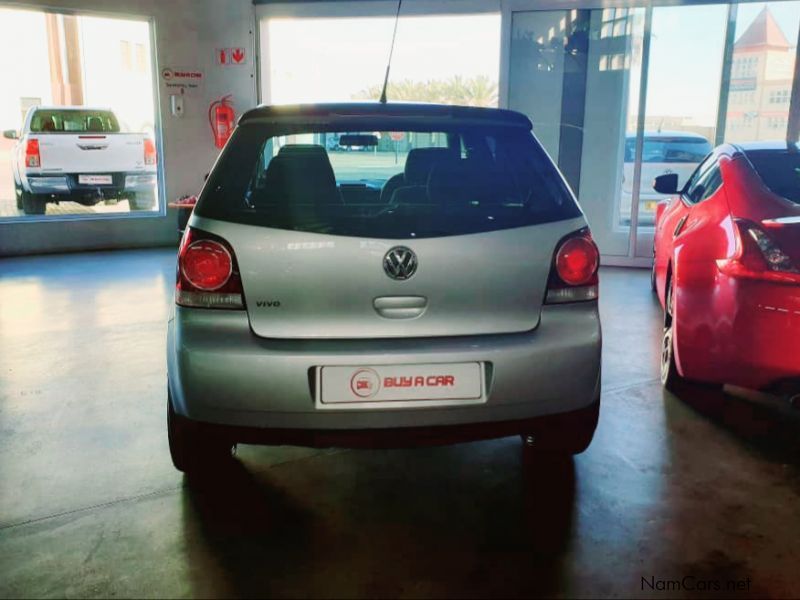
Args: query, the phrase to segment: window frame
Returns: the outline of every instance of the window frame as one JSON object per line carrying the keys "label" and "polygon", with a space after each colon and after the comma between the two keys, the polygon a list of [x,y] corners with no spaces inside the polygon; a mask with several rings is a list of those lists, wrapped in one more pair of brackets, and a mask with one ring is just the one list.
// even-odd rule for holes
{"label": "window frame", "polygon": [[[697,169],[687,181],[685,186],[681,193],[681,198],[687,206],[694,206],[703,202],[709,198],[717,192],[724,182],[722,177],[720,165],[720,155],[712,153],[707,156],[700,164]],[[702,184],[703,190],[699,198],[695,199],[692,195],[692,191]],[[719,176],[715,178],[715,183],[713,187],[707,187],[706,183],[717,174]]]}
{"label": "window frame", "polygon": [[680,192],[680,195],[687,205],[694,205],[690,198],[689,191],[704,174],[705,176],[705,171],[710,168],[714,162],[715,158],[713,153],[709,153],[698,165],[690,176],[686,181],[683,188]]}
{"label": "window frame", "polygon": [[[0,0],[0,8],[4,9],[25,11],[38,13],[81,17],[113,19],[147,24],[148,30],[147,48],[151,58],[150,80],[153,92],[153,129],[152,136],[156,149],[156,164],[157,184],[156,189],[157,209],[150,211],[136,211],[112,213],[82,213],[47,215],[30,215],[20,214],[9,216],[0,216],[0,226],[5,227],[16,224],[109,221],[138,221],[154,219],[164,219],[167,215],[167,179],[164,156],[163,131],[163,121],[161,108],[160,67],[156,43],[156,16],[152,14],[106,10],[74,9],[65,7],[19,6],[4,0]],[[25,128],[28,118],[22,120],[21,126]]]}

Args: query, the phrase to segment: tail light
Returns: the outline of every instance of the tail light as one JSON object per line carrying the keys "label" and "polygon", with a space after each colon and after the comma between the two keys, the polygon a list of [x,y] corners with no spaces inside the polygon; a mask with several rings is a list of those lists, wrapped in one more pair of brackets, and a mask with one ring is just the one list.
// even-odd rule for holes
{"label": "tail light", "polygon": [[41,166],[39,144],[38,139],[28,139],[25,148],[25,166],[36,168]]}
{"label": "tail light", "polygon": [[245,309],[243,290],[237,262],[233,249],[223,238],[191,228],[187,228],[179,249],[175,298],[178,305],[187,307],[227,309]]}
{"label": "tail light", "polygon": [[716,261],[721,272],[730,276],[747,279],[756,279],[795,283],[800,281],[800,271],[792,260],[768,234],[760,227],[756,223],[742,219],[735,219],[736,252],[733,258]]}
{"label": "tail light", "polygon": [[599,252],[588,229],[583,229],[561,240],[555,253],[554,260],[549,279],[545,303],[550,304],[575,302],[596,300],[598,296],[598,284]]}
{"label": "tail light", "polygon": [[149,138],[144,138],[144,159],[145,165],[156,165],[156,150],[154,142]]}

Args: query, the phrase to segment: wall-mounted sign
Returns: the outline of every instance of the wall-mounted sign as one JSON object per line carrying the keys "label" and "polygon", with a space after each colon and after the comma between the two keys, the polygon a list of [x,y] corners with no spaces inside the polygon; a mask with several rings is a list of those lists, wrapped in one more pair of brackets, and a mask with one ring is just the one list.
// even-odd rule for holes
{"label": "wall-mounted sign", "polygon": [[248,56],[245,48],[241,47],[232,47],[228,48],[219,48],[215,49],[215,57],[216,63],[223,66],[238,65],[243,65],[247,63]]}
{"label": "wall-mounted sign", "polygon": [[202,70],[197,69],[173,67],[169,67],[161,69],[161,78],[163,83],[168,89],[182,93],[193,91],[202,87],[204,80],[204,74]]}

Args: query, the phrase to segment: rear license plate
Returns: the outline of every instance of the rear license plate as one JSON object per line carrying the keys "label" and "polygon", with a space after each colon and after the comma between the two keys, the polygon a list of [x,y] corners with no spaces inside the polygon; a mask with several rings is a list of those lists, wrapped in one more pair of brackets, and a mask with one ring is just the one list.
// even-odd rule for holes
{"label": "rear license plate", "polygon": [[79,175],[78,180],[79,184],[86,185],[110,185],[113,183],[113,179],[111,175]]}
{"label": "rear license plate", "polygon": [[645,202],[645,209],[648,211],[655,211],[658,203],[655,201],[647,201],[649,202]]}
{"label": "rear license plate", "polygon": [[457,363],[452,364],[395,365],[332,367],[321,367],[320,372],[320,398],[322,404],[338,404],[364,402],[417,401],[434,400],[479,400],[482,396],[482,371],[480,363]]}

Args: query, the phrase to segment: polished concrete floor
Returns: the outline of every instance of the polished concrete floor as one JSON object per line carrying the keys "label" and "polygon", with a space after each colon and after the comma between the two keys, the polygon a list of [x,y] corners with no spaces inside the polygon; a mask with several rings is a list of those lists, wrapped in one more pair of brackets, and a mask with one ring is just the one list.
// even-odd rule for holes
{"label": "polished concrete floor", "polygon": [[661,314],[644,271],[605,269],[602,274],[601,301],[605,333],[603,406],[596,439],[587,452],[566,463],[531,460],[515,438],[429,449],[365,451],[240,447],[238,468],[217,486],[191,487],[170,465],[164,423],[165,381],[165,324],[174,272],[173,252],[154,250],[0,260],[0,596],[133,596],[428,597],[609,596],[800,597],[798,538],[800,534],[800,424],[790,411],[707,391],[680,398],[662,392],[657,379]]}

